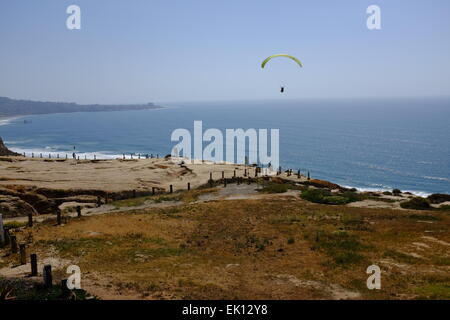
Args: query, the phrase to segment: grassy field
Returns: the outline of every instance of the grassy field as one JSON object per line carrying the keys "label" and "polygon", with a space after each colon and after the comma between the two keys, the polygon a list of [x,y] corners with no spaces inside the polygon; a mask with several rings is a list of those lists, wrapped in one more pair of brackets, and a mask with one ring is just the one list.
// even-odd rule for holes
{"label": "grassy field", "polygon": [[[51,256],[80,266],[82,273],[82,287],[89,292],[103,299],[125,298],[140,299],[450,299],[450,215],[448,211],[374,209],[312,203],[300,198],[298,190],[298,196],[278,194],[259,199],[223,200],[200,203],[192,203],[199,193],[179,193],[164,199],[132,199],[113,203],[118,208],[140,205],[146,201],[177,201],[173,206],[138,210],[71,219],[63,226],[56,226],[50,221],[31,228],[23,228],[16,232],[20,241],[27,241],[30,252],[37,252],[39,256]],[[368,290],[366,269],[374,263],[382,269],[381,290]],[[0,268],[9,264],[14,257],[10,256],[0,260]],[[63,278],[64,272],[60,271],[55,274],[56,279]]]}

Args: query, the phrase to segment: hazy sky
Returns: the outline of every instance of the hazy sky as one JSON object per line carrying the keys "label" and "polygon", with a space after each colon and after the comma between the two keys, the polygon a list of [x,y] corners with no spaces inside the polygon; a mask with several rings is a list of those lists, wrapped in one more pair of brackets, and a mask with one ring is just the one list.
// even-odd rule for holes
{"label": "hazy sky", "polygon": [[[118,1],[106,0],[0,0],[0,96],[28,99],[85,103],[129,103],[177,101],[258,99],[290,99],[308,97],[349,97],[450,95],[450,0],[340,0],[282,0],[122,0]],[[382,30],[369,31],[366,26],[366,8],[373,3],[381,7]],[[66,25],[66,8],[73,3],[81,7],[81,30],[67,30]],[[297,56],[304,64],[303,70],[288,59],[273,60],[264,70],[259,66],[262,60],[273,53],[287,53]],[[283,96],[279,92],[279,85],[287,86]]]}

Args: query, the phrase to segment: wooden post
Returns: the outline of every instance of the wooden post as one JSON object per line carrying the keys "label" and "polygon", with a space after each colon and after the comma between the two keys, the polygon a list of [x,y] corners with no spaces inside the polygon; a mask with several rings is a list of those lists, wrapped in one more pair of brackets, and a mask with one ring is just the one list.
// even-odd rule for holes
{"label": "wooden post", "polygon": [[45,265],[43,269],[43,278],[45,287],[50,288],[51,288],[53,284],[52,277],[52,269],[51,265]]}
{"label": "wooden post", "polygon": [[123,160],[125,160],[125,154],[123,154]]}
{"label": "wooden post", "polygon": [[67,287],[67,283],[68,279],[64,279],[62,280],[61,281],[61,296],[62,298],[66,298],[69,297],[70,293],[70,289]]}
{"label": "wooden post", "polygon": [[187,190],[190,190],[191,186],[190,187],[190,182],[188,182],[187,185]]}
{"label": "wooden post", "polygon": [[49,160],[51,158],[51,154],[49,152]]}
{"label": "wooden post", "polygon": [[59,160],[59,154],[58,152],[57,157]]}
{"label": "wooden post", "polygon": [[61,225],[62,223],[61,211],[58,207],[56,211],[57,219],[57,225]]}
{"label": "wooden post", "polygon": [[223,179],[224,187],[228,186],[227,185],[227,180],[225,179]]}
{"label": "wooden post", "polygon": [[236,178],[236,170],[234,170],[233,178]]}
{"label": "wooden post", "polygon": [[33,215],[34,214],[30,213],[28,215],[28,227],[32,227],[33,225]]}
{"label": "wooden post", "polygon": [[5,242],[5,232],[3,224],[3,217],[1,213],[0,214],[0,244],[4,244]]}
{"label": "wooden post", "polygon": [[31,276],[36,276],[38,275],[38,271],[37,266],[38,268],[37,261],[37,256],[36,254],[32,254],[30,255],[31,267]]}
{"label": "wooden post", "polygon": [[247,175],[247,169],[245,169],[244,172],[244,177],[248,176]]}
{"label": "wooden post", "polygon": [[248,183],[250,186],[251,182],[251,177],[249,175],[248,179]]}
{"label": "wooden post", "polygon": [[10,241],[10,236],[9,229],[3,228],[4,232],[4,246],[6,246],[10,245],[11,239]]}
{"label": "wooden post", "polygon": [[258,169],[259,168],[255,167],[255,177],[258,177]]}
{"label": "wooden post", "polygon": [[224,180],[224,171],[222,171],[222,180]]}
{"label": "wooden post", "polygon": [[210,187],[213,187],[213,185],[212,172],[210,172],[210,177],[209,181]]}
{"label": "wooden post", "polygon": [[81,217],[81,206],[77,206],[76,209],[78,218],[79,217]]}
{"label": "wooden post", "polygon": [[34,158],[34,153],[32,153],[32,158]]}
{"label": "wooden post", "polygon": [[155,195],[155,187],[152,187],[152,195]]}
{"label": "wooden post", "polygon": [[299,171],[298,169],[297,174],[298,179],[300,179],[301,174],[300,176],[300,169]]}
{"label": "wooden post", "polygon": [[11,253],[17,253],[18,249],[17,244],[17,239],[15,235],[11,235],[10,238],[11,249]]}
{"label": "wooden post", "polygon": [[42,158],[42,153],[40,153],[40,158]]}
{"label": "wooden post", "polygon": [[173,185],[170,185],[170,193],[173,193]]}
{"label": "wooden post", "polygon": [[96,160],[96,155],[94,153],[94,160]]}
{"label": "wooden post", "polygon": [[20,264],[23,265],[27,263],[26,260],[26,244],[21,244],[19,245],[20,257]]}
{"label": "wooden post", "polygon": [[310,180],[310,172],[308,171],[307,175],[307,179]]}

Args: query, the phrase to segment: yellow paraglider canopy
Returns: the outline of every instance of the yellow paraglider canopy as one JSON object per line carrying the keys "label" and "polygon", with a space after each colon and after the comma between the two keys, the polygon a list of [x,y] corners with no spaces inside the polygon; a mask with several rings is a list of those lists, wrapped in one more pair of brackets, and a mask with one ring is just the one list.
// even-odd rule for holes
{"label": "yellow paraglider canopy", "polygon": [[303,67],[303,65],[300,60],[293,56],[285,54],[277,54],[270,56],[263,61],[261,65],[262,68],[264,68],[268,61],[269,61],[273,58],[278,57],[285,57],[293,60],[301,67]]}

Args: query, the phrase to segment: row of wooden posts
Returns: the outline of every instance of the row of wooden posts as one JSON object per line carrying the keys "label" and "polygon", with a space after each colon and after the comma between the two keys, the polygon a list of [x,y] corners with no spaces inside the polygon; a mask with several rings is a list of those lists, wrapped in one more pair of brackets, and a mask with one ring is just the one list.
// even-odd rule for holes
{"label": "row of wooden posts", "polygon": [[[10,235],[9,229],[5,228],[3,225],[3,218],[1,213],[0,216],[0,243],[4,247],[10,247],[10,254],[18,254],[19,265],[27,265],[27,251],[25,243],[18,243],[16,235]],[[52,287],[53,283],[52,278],[52,269],[51,265],[45,265],[43,269],[43,282],[46,287]],[[34,277],[38,276],[38,261],[36,252],[35,253],[30,254],[30,276]]]}
{"label": "row of wooden posts", "polygon": [[[144,157],[147,159],[151,158],[155,158],[159,159],[159,154],[154,155],[152,154],[144,154],[146,155],[142,155],[142,157]],[[293,170],[291,169],[286,170],[288,176],[290,176],[293,174]],[[277,175],[281,175],[281,166],[277,171]],[[298,178],[300,178],[301,172],[300,174],[300,170],[298,170],[297,173]],[[126,157],[126,154],[123,154],[122,157],[125,161]],[[141,154],[138,154],[136,158],[141,159],[141,155]],[[47,158],[51,159],[52,155],[49,153]],[[133,159],[134,154],[130,154],[130,159]],[[31,153],[31,157],[33,158],[35,157],[34,153]],[[43,154],[41,152],[39,158],[43,158]],[[94,154],[92,159],[96,160],[96,155]],[[56,158],[58,159],[61,157],[57,153]],[[68,154],[65,154],[65,159],[68,159]],[[308,170],[308,180],[310,177],[309,171]],[[26,153],[24,151],[23,156],[26,157]],[[87,156],[85,154],[84,159],[87,160]],[[78,155],[77,159],[80,160],[80,158]],[[244,176],[246,176],[246,173],[244,173]]]}
{"label": "row of wooden posts", "polygon": [[[154,158],[159,159],[159,154],[153,155],[155,154],[147,154],[143,155],[139,154],[137,156],[134,154],[130,154],[130,159],[134,159],[133,156],[137,157],[139,159],[143,158],[147,159],[151,158],[152,159]],[[35,153],[30,153],[31,158],[44,158],[44,157],[43,153],[40,153],[38,157]],[[56,154],[56,159],[68,159],[69,155],[67,153],[62,157],[60,157],[60,154]],[[49,153],[47,158],[52,160],[52,155],[53,154]],[[122,154],[122,158],[124,161],[127,157],[126,154]],[[97,159],[95,154],[94,153],[93,158],[95,160]],[[23,156],[25,157],[27,156],[25,152],[23,152]],[[87,160],[87,155],[85,155],[83,159]],[[80,160],[80,156],[77,156],[77,160]]]}

